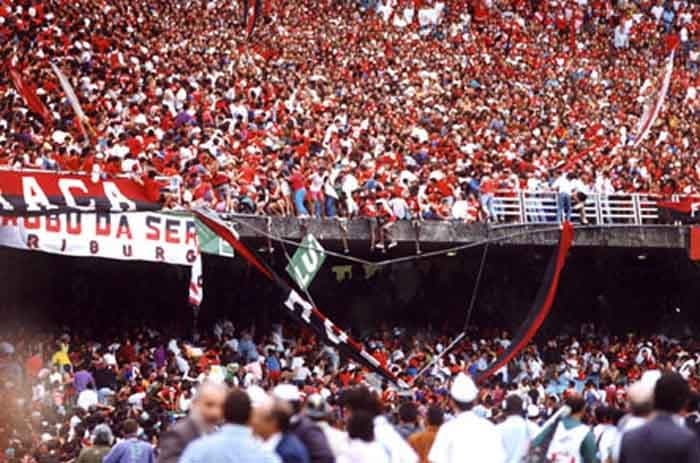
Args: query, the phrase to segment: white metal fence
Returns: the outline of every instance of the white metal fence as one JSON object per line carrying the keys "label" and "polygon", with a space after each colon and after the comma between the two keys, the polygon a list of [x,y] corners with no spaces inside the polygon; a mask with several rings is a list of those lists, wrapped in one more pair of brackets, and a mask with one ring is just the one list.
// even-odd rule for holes
{"label": "white metal fence", "polygon": [[[585,215],[589,223],[601,225],[608,224],[631,224],[638,225],[658,223],[659,216],[656,202],[662,198],[649,194],[613,194],[607,195],[593,194],[588,196],[585,202]],[[494,197],[494,210],[498,219],[505,222],[526,223],[544,223],[557,221],[564,212],[556,192],[499,191]],[[572,220],[581,221],[581,214],[572,207],[571,216]]]}

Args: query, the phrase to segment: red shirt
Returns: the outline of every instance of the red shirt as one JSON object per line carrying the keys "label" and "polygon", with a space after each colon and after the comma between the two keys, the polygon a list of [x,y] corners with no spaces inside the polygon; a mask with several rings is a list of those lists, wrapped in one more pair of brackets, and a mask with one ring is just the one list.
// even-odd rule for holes
{"label": "red shirt", "polygon": [[292,188],[292,190],[296,191],[297,190],[303,189],[305,185],[303,176],[300,173],[296,172],[291,175],[291,176],[289,180]]}
{"label": "red shirt", "polygon": [[490,179],[483,181],[480,186],[480,189],[481,193],[486,194],[491,194],[496,192],[497,188],[497,182],[491,179]]}

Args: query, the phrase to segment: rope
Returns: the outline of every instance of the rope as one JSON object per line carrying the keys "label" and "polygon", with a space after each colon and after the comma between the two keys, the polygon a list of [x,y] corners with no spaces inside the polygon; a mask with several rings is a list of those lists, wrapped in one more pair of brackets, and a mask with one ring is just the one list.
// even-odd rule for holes
{"label": "rope", "polygon": [[484,246],[479,268],[468,308],[466,318],[462,332],[455,337],[455,339],[417,373],[416,378],[420,377],[461,342],[467,336],[467,330],[475,304],[482,277],[489,245],[488,240]]}
{"label": "rope", "polygon": [[[483,245],[487,243],[495,243],[511,239],[535,234],[556,232],[560,230],[560,225],[550,227],[533,229],[511,233],[495,238],[487,237],[487,238],[444,249],[422,253],[418,255],[406,256],[378,261],[371,261],[357,257],[328,250],[323,251],[328,255],[351,262],[364,265],[385,266],[409,261],[434,257],[464,250]],[[272,233],[267,233],[259,228],[251,224],[229,216],[228,219],[234,221],[240,225],[247,228],[264,237],[269,236],[274,241],[308,249],[309,247],[301,244],[293,240],[287,239]],[[512,228],[521,228],[526,225],[508,225],[501,227],[494,227],[491,229]],[[586,229],[600,227],[596,225],[587,225],[589,226],[575,227],[577,229]]]}
{"label": "rope", "polygon": [[462,332],[466,333],[473,311],[476,302],[478,291],[481,281],[488,251],[489,245],[488,240],[485,245],[483,250],[479,268],[472,293],[471,299],[468,308],[467,314]]}

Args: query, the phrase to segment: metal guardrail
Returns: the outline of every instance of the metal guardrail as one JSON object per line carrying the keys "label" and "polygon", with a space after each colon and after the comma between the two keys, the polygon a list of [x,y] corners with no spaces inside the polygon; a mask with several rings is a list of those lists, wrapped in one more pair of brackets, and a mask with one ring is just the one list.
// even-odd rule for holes
{"label": "metal guardrail", "polygon": [[[589,223],[598,225],[615,224],[641,225],[658,223],[659,215],[656,203],[663,198],[659,196],[650,194],[590,194],[584,204],[586,217]],[[494,210],[499,221],[531,224],[555,222],[559,220],[559,213],[558,194],[554,192],[500,191],[494,196]],[[571,216],[574,221],[581,221],[581,215],[579,211],[571,210]]]}
{"label": "metal guardrail", "polygon": [[[653,194],[639,193],[629,194],[625,193],[605,194],[589,194],[585,202],[586,218],[590,224],[601,225],[637,225],[656,224],[660,221],[657,201],[668,199],[675,201],[679,201],[680,195],[674,195],[670,198]],[[526,191],[500,190],[495,194],[493,206],[498,219],[503,222],[528,224],[551,223],[558,221],[558,193],[550,191]],[[580,221],[581,217],[578,211],[572,209],[571,218],[575,221]],[[40,169],[23,169],[22,172],[47,172]],[[0,170],[17,170],[3,166]],[[130,178],[127,174],[116,176],[122,178]],[[58,174],[74,172],[51,171]],[[160,180],[169,180],[169,177],[159,177]],[[700,211],[693,210],[693,215]],[[700,203],[699,197],[696,203]]]}

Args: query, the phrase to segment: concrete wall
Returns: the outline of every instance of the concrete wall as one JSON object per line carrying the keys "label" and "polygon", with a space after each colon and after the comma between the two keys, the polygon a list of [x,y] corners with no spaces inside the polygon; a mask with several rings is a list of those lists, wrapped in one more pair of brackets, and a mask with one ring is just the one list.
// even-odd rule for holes
{"label": "concrete wall", "polygon": [[[402,221],[396,223],[392,229],[394,237],[399,243],[415,243],[416,239],[425,244],[436,243],[468,243],[489,238],[504,244],[519,245],[551,245],[556,243],[558,239],[557,224],[529,225],[497,225],[452,223],[448,222],[432,221],[421,222],[419,228],[415,228],[411,222]],[[229,216],[243,239],[263,238],[265,233],[269,231],[273,235],[299,241],[308,231],[321,241],[342,241],[346,239],[350,243],[362,242],[367,244],[370,240],[371,223],[366,219],[355,219],[344,222],[345,233],[340,222],[335,220],[315,219],[300,220],[293,217],[273,217]],[[685,226],[655,225],[616,225],[614,226],[578,226],[576,230],[575,245],[594,247],[649,248],[685,249],[688,245],[689,227]]]}

